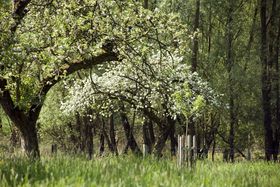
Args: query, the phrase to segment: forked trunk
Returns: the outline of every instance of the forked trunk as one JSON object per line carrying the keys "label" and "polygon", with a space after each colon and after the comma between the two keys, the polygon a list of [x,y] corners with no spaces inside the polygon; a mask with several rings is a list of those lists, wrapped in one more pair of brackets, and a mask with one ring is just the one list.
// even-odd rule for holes
{"label": "forked trunk", "polygon": [[122,125],[124,129],[126,138],[127,140],[127,145],[124,152],[126,153],[129,147],[131,149],[133,153],[137,154],[141,154],[141,152],[140,148],[139,148],[134,136],[132,132],[131,132],[132,130],[128,120],[128,118],[124,112],[122,111],[120,114],[122,122]]}
{"label": "forked trunk", "polygon": [[167,139],[169,135],[169,129],[167,128],[163,128],[165,129],[160,130],[160,134],[154,148],[154,151],[153,151],[156,156],[161,157],[162,155],[162,151],[165,145]]}

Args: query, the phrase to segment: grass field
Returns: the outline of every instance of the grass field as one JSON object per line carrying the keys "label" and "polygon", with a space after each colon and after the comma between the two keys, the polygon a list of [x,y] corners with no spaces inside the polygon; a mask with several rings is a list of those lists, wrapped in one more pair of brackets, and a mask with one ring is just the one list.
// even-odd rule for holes
{"label": "grass field", "polygon": [[152,158],[139,158],[132,156],[106,157],[99,158],[89,161],[82,158],[72,158],[69,156],[58,156],[54,157],[44,157],[39,161],[31,161],[21,158],[8,158],[0,157],[0,187],[11,186],[102,186],[192,186],[233,186],[272,187],[280,186],[280,165],[266,162],[242,162],[233,164],[220,162],[201,161],[197,162],[195,169],[191,170],[187,168],[178,169],[175,160],[169,160],[165,159],[159,160]]}

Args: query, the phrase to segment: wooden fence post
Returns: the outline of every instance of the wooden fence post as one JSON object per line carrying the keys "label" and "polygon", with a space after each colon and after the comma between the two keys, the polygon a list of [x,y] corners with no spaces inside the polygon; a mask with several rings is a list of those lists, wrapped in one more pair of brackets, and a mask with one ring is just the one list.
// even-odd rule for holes
{"label": "wooden fence post", "polygon": [[179,134],[178,136],[178,144],[177,159],[177,163],[178,167],[181,167],[181,139]]}
{"label": "wooden fence post", "polygon": [[187,151],[188,159],[187,157],[188,163],[188,167],[191,167],[192,157],[191,151],[192,153],[191,148],[192,148],[191,144],[192,144],[191,140],[191,136],[189,135],[187,135],[187,144],[188,142],[187,147]]}
{"label": "wooden fence post", "polygon": [[193,144],[192,148],[193,152],[193,159],[192,159],[194,164],[195,164],[197,156],[197,148],[196,137],[194,134],[193,139]]}
{"label": "wooden fence post", "polygon": [[186,137],[184,135],[180,136],[179,134],[178,139],[178,166],[181,167],[183,166],[185,161],[186,161],[186,156],[185,145],[186,147],[185,141]]}
{"label": "wooden fence post", "polygon": [[145,144],[143,144],[143,157],[146,157],[148,152],[148,146]]}
{"label": "wooden fence post", "polygon": [[196,160],[197,150],[196,138],[195,134],[193,137],[193,159]]}

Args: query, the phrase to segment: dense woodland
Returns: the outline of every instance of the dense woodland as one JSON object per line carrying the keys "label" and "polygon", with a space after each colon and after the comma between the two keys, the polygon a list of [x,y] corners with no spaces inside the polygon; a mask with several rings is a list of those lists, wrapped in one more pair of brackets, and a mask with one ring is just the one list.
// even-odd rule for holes
{"label": "dense woodland", "polygon": [[0,136],[10,140],[8,148],[21,146],[28,157],[40,158],[40,146],[52,144],[53,152],[57,147],[61,152],[77,154],[85,153],[90,159],[94,155],[135,153],[141,155],[143,143],[148,149],[148,153],[160,157],[166,155],[176,155],[178,143],[177,136],[184,134],[196,135],[197,151],[201,157],[222,153],[225,160],[233,162],[237,158],[251,159],[248,149],[252,151],[252,157],[276,161],[279,153],[280,129],[279,47],[280,43],[280,2],[276,0],[98,0],[68,0],[64,1],[52,0],[2,0],[0,6],[0,121],[1,125]]}

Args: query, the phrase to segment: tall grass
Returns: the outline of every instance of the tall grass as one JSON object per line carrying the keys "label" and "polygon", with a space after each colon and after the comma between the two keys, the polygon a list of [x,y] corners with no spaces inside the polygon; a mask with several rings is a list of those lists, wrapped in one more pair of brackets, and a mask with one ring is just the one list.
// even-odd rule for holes
{"label": "tall grass", "polygon": [[102,186],[179,186],[255,186],[266,187],[280,186],[280,165],[266,162],[243,162],[232,164],[220,162],[199,161],[194,169],[191,170],[185,167],[179,169],[176,165],[175,161],[165,159],[159,160],[152,158],[143,158],[131,156],[108,157],[96,158],[90,161],[80,157],[61,156],[47,157],[41,159],[41,161],[29,161],[23,158],[2,158],[0,162],[0,187],[11,186]]}

